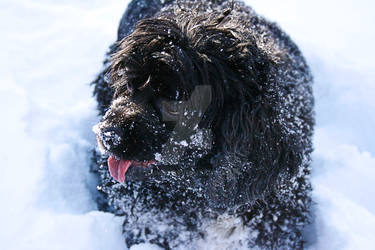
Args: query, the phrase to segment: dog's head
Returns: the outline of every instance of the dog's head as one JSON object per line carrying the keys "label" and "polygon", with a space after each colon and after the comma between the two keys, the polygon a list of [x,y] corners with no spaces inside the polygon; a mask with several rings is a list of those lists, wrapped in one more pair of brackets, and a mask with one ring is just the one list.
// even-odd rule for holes
{"label": "dog's head", "polygon": [[242,30],[240,22],[227,11],[201,15],[195,12],[163,15],[140,21],[136,26],[133,32],[119,43],[117,52],[112,56],[109,76],[114,93],[112,103],[102,120],[95,128],[100,148],[109,155],[108,166],[112,176],[120,182],[131,180],[136,181],[174,182],[187,187],[206,197],[209,205],[214,208],[231,208],[250,203],[259,198],[271,189],[281,175],[291,170],[295,163],[286,141],[281,134],[281,126],[277,121],[276,96],[271,96],[267,82],[272,61],[256,44],[253,37]]}

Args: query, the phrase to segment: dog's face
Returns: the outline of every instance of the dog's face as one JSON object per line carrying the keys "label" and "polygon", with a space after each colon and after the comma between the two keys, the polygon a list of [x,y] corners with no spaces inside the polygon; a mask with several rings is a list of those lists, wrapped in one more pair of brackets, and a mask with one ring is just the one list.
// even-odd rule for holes
{"label": "dog's face", "polygon": [[[127,83],[127,90],[120,94],[115,94],[112,104],[99,124],[95,128],[100,149],[109,155],[108,164],[112,177],[121,182],[126,180],[141,181],[161,181],[173,177],[181,180],[185,180],[190,178],[195,179],[199,173],[198,162],[212,152],[212,134],[205,120],[204,114],[210,104],[211,96],[211,86],[197,86],[188,99],[184,98],[187,94],[178,89],[179,80],[167,73],[158,71],[157,74],[162,74],[163,79],[152,73],[141,87],[134,87],[131,91]],[[205,163],[205,169],[211,166]]]}
{"label": "dog's face", "polygon": [[[177,180],[182,183],[187,182],[193,182],[198,186],[211,167],[209,160],[214,151],[214,136],[211,129],[214,116],[212,99],[213,87],[202,80],[202,74],[197,67],[198,62],[191,58],[192,52],[188,53],[181,49],[180,32],[175,26],[150,28],[150,23],[146,23],[140,27],[148,28],[147,32],[140,28],[121,42],[119,50],[112,58],[110,77],[114,94],[112,103],[102,120],[94,129],[97,135],[98,142],[100,149],[109,155],[108,164],[112,177],[121,182],[129,180],[138,181],[154,181]],[[165,32],[160,33],[161,28]]]}
{"label": "dog's face", "polygon": [[225,16],[213,13],[211,17],[204,16],[193,18],[188,14],[177,22],[169,18],[161,17],[143,20],[137,24],[134,32],[120,42],[117,52],[112,56],[109,75],[111,86],[114,92],[112,103],[102,120],[94,129],[97,135],[99,147],[108,154],[108,166],[112,177],[121,182],[128,181],[168,182],[183,185],[207,198],[208,204],[212,207],[226,208],[249,204],[260,198],[275,186],[279,177],[296,168],[300,161],[298,153],[293,151],[291,137],[284,136],[277,118],[279,112],[276,108],[275,86],[266,85],[271,61],[252,41],[250,37],[243,37],[243,33],[237,33],[239,22],[221,26]]}

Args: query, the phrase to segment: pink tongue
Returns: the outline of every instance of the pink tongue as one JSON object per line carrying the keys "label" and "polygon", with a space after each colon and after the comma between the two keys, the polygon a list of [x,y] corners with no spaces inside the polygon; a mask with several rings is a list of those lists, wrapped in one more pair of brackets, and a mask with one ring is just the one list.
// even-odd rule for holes
{"label": "pink tongue", "polygon": [[118,181],[122,183],[124,183],[125,179],[125,174],[129,167],[131,166],[132,162],[133,161],[125,160],[119,160],[114,157],[115,156],[110,156],[108,159],[108,164],[110,173],[113,178]]}

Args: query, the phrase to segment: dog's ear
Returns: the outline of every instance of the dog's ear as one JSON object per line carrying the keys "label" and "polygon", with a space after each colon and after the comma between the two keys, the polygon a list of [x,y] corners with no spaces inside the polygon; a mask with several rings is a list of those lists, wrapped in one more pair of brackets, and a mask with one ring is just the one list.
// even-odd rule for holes
{"label": "dog's ear", "polygon": [[211,205],[219,208],[236,207],[249,204],[255,200],[261,199],[280,185],[279,181],[287,176],[294,175],[297,166],[301,165],[302,155],[296,139],[284,133],[281,123],[278,118],[278,111],[274,109],[274,104],[260,99],[254,102],[239,99],[235,100],[225,106],[224,110],[221,114],[222,118],[216,132],[217,139],[216,146],[221,148],[213,162],[215,166],[213,173],[210,177],[207,188],[207,194],[210,198]]}
{"label": "dog's ear", "polygon": [[266,155],[269,148],[269,142],[273,142],[278,137],[275,130],[277,125],[276,119],[277,114],[273,109],[271,103],[268,103],[260,97],[259,97],[254,100],[242,98],[234,99],[224,105],[224,116],[221,122],[220,129],[220,133],[223,141],[221,143],[222,149],[227,153],[242,158],[248,159],[249,157],[253,158],[254,154],[259,153],[262,155]]}

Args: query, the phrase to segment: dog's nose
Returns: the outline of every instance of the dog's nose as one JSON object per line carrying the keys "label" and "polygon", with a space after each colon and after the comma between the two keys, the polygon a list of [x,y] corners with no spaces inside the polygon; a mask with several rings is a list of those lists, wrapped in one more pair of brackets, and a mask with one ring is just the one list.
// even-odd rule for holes
{"label": "dog's nose", "polygon": [[[113,128],[106,128],[102,131],[101,135],[103,142],[103,144],[106,144],[110,147],[116,147],[120,145],[121,141],[121,132],[119,128],[111,127]],[[110,148],[107,149],[110,150]],[[106,145],[104,146],[107,147]]]}
{"label": "dog's nose", "polygon": [[116,127],[107,127],[103,126],[103,123],[98,123],[100,124],[95,125],[93,129],[94,132],[96,133],[99,146],[103,148],[107,151],[110,151],[119,146],[121,142],[121,132],[120,128]]}

